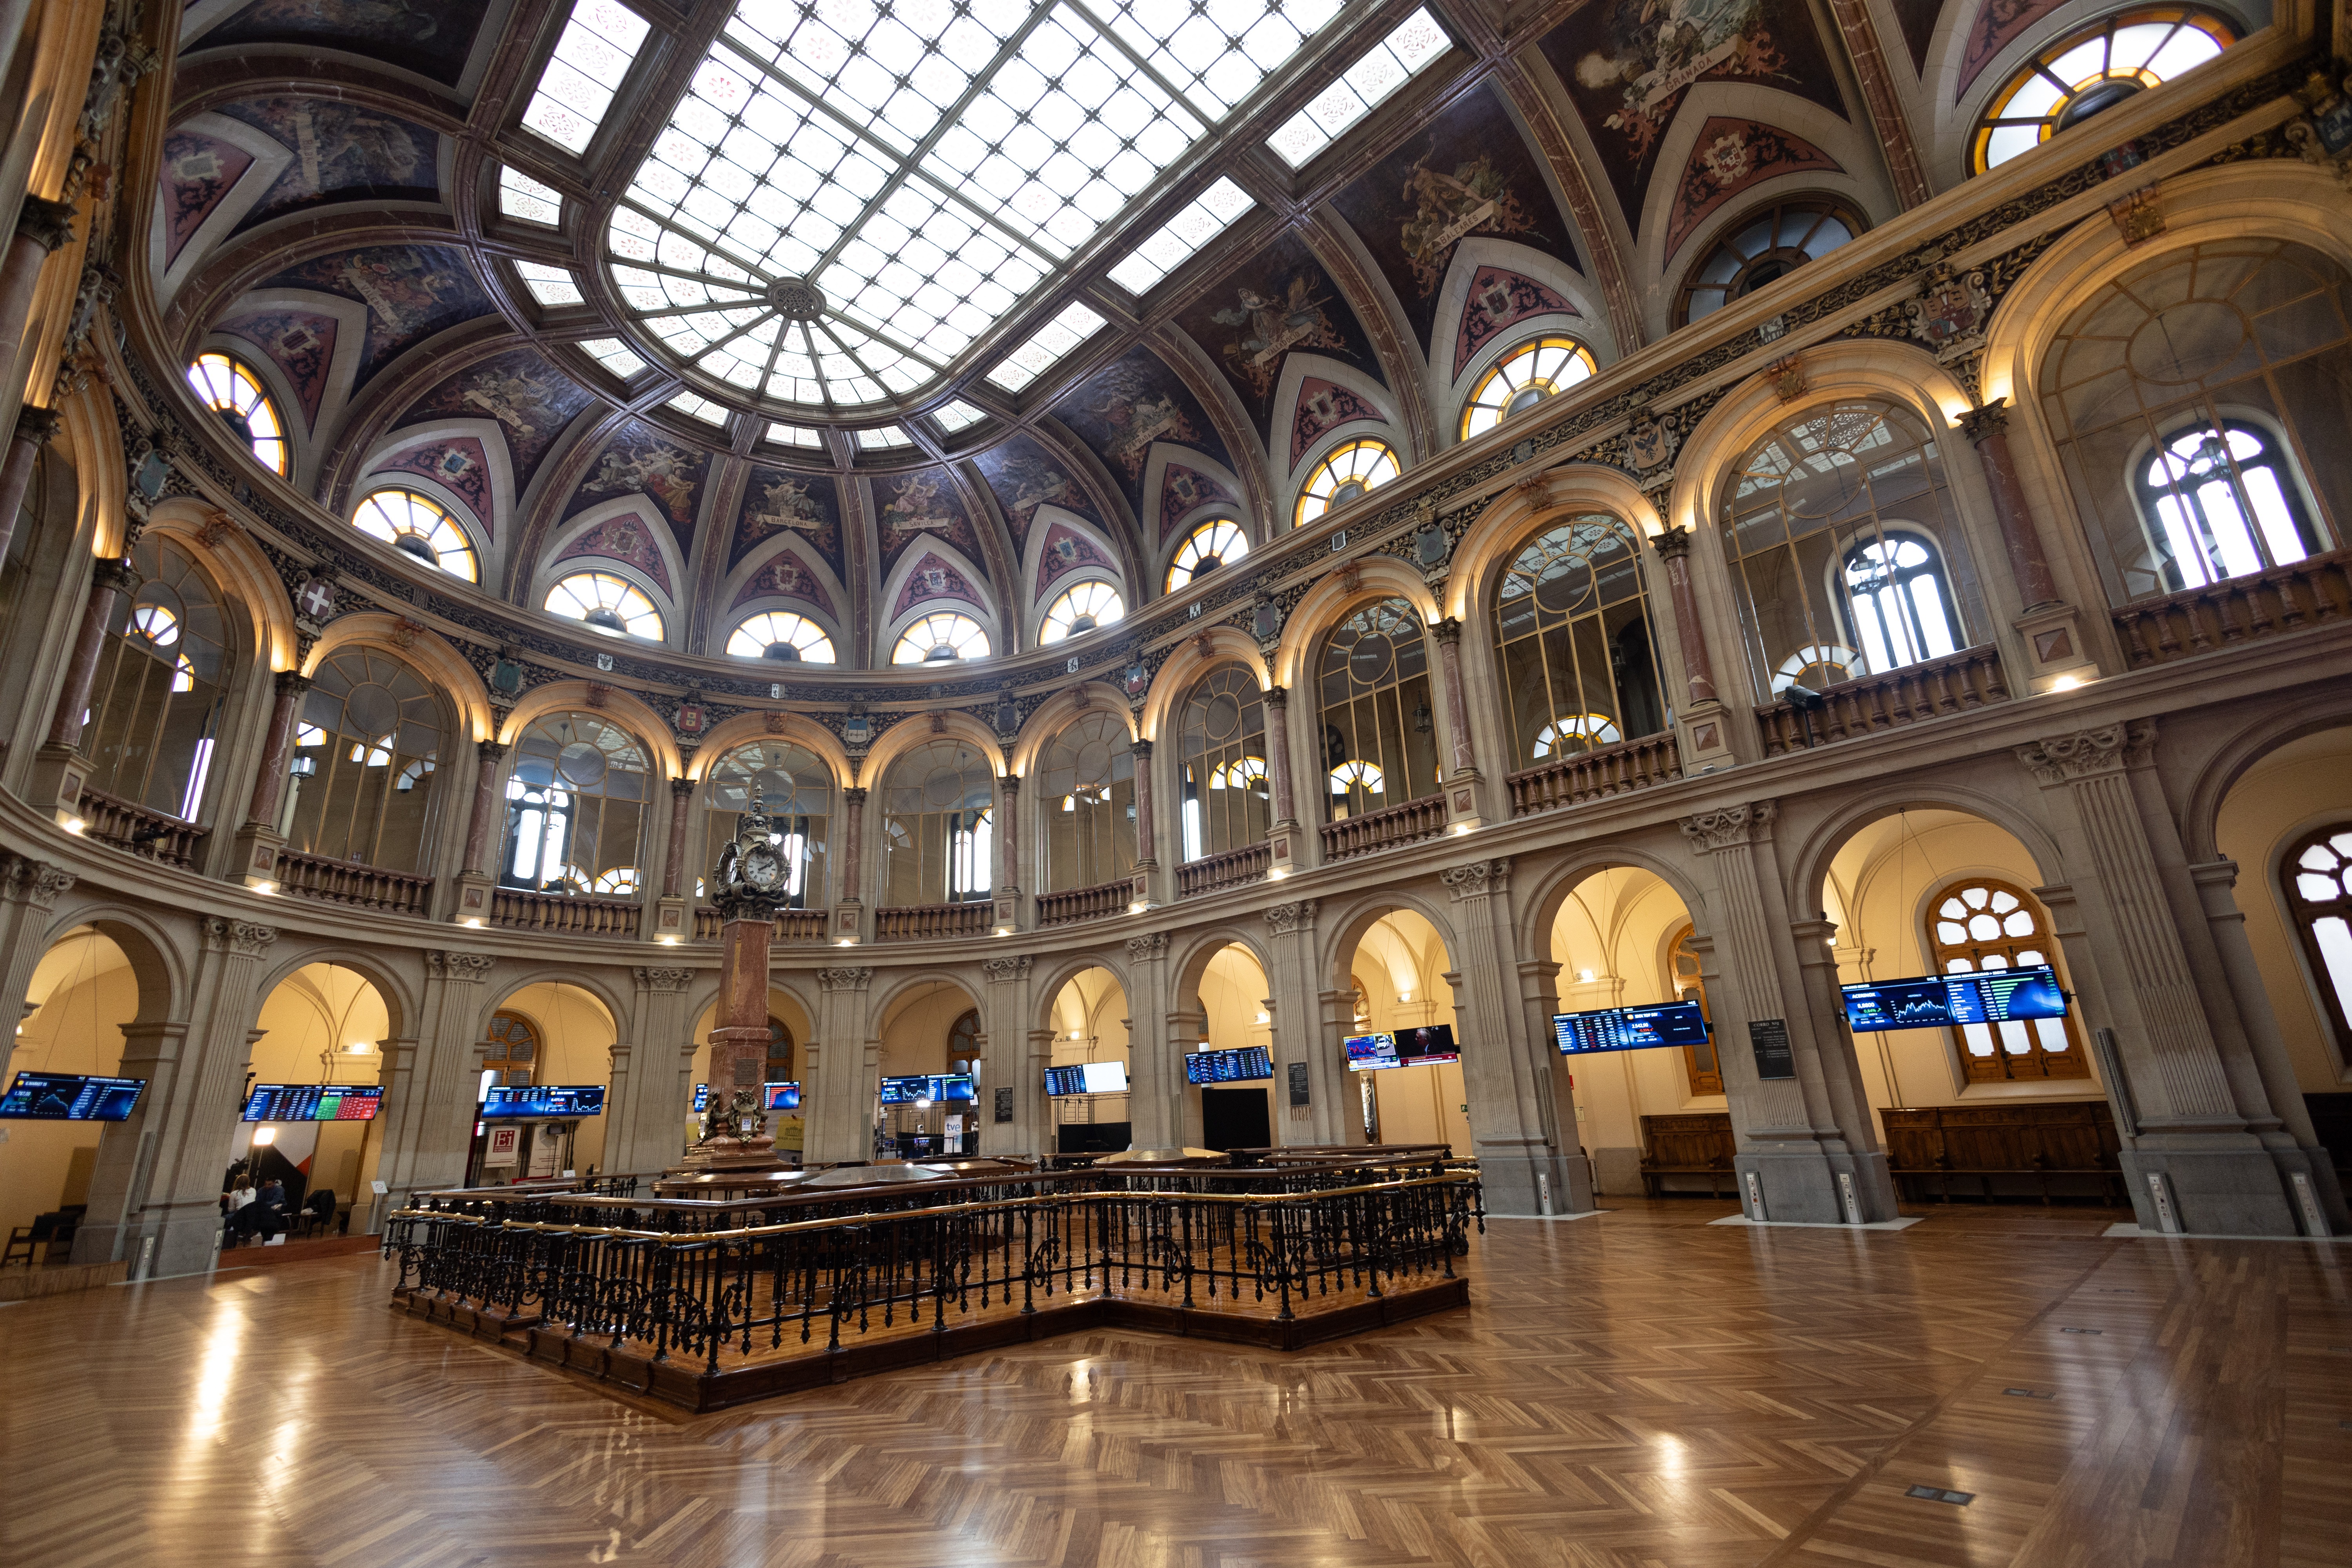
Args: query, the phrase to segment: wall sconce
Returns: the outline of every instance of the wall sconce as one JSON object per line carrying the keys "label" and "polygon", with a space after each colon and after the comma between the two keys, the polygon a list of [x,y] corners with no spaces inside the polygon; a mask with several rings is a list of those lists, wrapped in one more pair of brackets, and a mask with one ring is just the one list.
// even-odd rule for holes
{"label": "wall sconce", "polygon": [[1580,982],[1589,984],[1594,982],[1597,977],[1597,972],[1590,968],[1579,969],[1578,973]]}
{"label": "wall sconce", "polygon": [[1425,736],[1433,731],[1433,714],[1424,699],[1417,699],[1412,719],[1415,731]]}
{"label": "wall sconce", "polygon": [[1399,991],[1397,994],[1397,1000],[1401,1002],[1409,1002],[1412,1000],[1412,993],[1409,991]]}
{"label": "wall sconce", "polygon": [[1261,1010],[1256,1013],[1255,1022],[1263,1025],[1270,1023],[1270,1013]]}
{"label": "wall sconce", "polygon": [[374,1047],[367,1042],[362,1041],[350,1044],[346,1048],[346,1053],[358,1056],[373,1055]]}

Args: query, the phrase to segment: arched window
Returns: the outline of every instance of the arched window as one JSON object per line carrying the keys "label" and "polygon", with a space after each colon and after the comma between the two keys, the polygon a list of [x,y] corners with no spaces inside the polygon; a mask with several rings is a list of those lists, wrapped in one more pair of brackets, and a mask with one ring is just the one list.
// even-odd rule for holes
{"label": "arched window", "polygon": [[903,632],[893,650],[890,663],[899,666],[985,658],[991,654],[991,645],[985,630],[972,618],[961,614],[940,612],[924,616]]}
{"label": "arched window", "polygon": [[946,1064],[951,1070],[958,1061],[968,1063],[979,1057],[982,1040],[979,1015],[976,1009],[968,1009],[957,1017],[950,1028],[945,1044]]}
{"label": "arched window", "polygon": [[[1712,1014],[1707,1003],[1700,957],[1692,946],[1696,928],[1686,922],[1674,937],[1666,955],[1675,1001],[1696,1002],[1712,1027]],[[1683,1047],[1693,1095],[1725,1093],[1720,1063],[1714,1040]]]}
{"label": "arched window", "polygon": [[434,689],[408,666],[383,651],[353,647],[330,654],[318,667],[297,728],[287,810],[288,846],[298,852],[405,871],[423,870],[438,752],[447,725],[443,704]]}
{"label": "arched window", "polygon": [[486,1098],[488,1089],[494,1087],[526,1087],[533,1084],[540,1061],[540,1043],[535,1026],[521,1015],[502,1010],[494,1014],[484,1046],[479,1099]]}
{"label": "arched window", "polygon": [[1040,633],[1040,645],[1051,645],[1117,622],[1124,616],[1124,604],[1116,587],[1097,579],[1079,583],[1060,595],[1045,612]]}
{"label": "arched window", "polygon": [[[1959,973],[2055,963],[2046,912],[2022,889],[1992,879],[1969,878],[1949,884],[1928,900],[1928,944],[1933,969],[1939,973]],[[1963,1063],[1969,1081],[2003,1081],[2085,1078],[2089,1070],[2071,1012],[2065,1018],[1958,1026]]]}
{"label": "arched window", "polygon": [[133,595],[117,601],[86,721],[85,744],[92,763],[88,787],[192,822],[201,810],[226,697],[227,626],[217,592],[195,559],[167,536],[149,535],[133,547],[132,559],[143,580]]}
{"label": "arched window", "polygon": [[213,409],[263,465],[282,477],[290,473],[290,448],[278,408],[251,368],[234,357],[217,351],[199,354],[187,372],[188,382],[206,407]]}
{"label": "arched window", "polygon": [[1193,860],[1260,843],[1271,826],[1263,694],[1255,676],[1240,664],[1227,664],[1212,670],[1193,687],[1183,706],[1180,728],[1183,859]]}
{"label": "arched window", "polygon": [[1223,565],[1241,559],[1247,553],[1247,537],[1238,523],[1227,519],[1213,519],[1196,527],[1179,546],[1171,561],[1167,578],[1166,592],[1173,593]]}
{"label": "arched window", "polygon": [[565,618],[579,620],[605,635],[624,635],[660,642],[665,635],[663,619],[646,594],[628,580],[610,573],[584,572],[564,576],[551,586],[543,602],[546,611]]}
{"label": "arched window", "polygon": [[793,1082],[794,1045],[789,1026],[772,1016],[768,1019],[769,1037],[764,1065],[763,1083]]}
{"label": "arched window", "polygon": [[633,898],[641,887],[640,853],[652,776],[646,752],[633,736],[593,713],[569,712],[544,716],[526,728],[515,747],[516,761],[506,788],[507,815],[499,880],[502,886],[552,893]]}
{"label": "arched window", "polygon": [[408,489],[388,489],[369,492],[355,508],[352,522],[362,533],[384,541],[415,558],[470,583],[479,582],[477,553],[461,527],[441,505],[422,494]]}
{"label": "arched window", "polygon": [[884,903],[897,907],[987,900],[993,893],[992,817],[994,774],[989,758],[964,742],[942,738],[923,744],[891,763],[883,786]]}
{"label": "arched window", "polygon": [[2212,240],[2155,258],[2099,289],[2064,321],[2042,360],[2037,388],[2112,605],[2184,591],[2330,551],[2345,537],[2340,497],[2352,493],[2352,448],[2343,440],[2342,387],[2352,383],[2352,326],[2346,318],[2352,277],[2316,251],[2282,240]]}
{"label": "arched window", "polygon": [[1137,834],[1133,757],[1127,721],[1110,713],[1087,713],[1063,729],[1044,749],[1037,772],[1036,808],[1041,814],[1046,890],[1060,891],[1104,885],[1129,876],[1136,859]]}
{"label": "arched window", "polygon": [[704,791],[705,827],[701,862],[707,868],[736,835],[740,816],[749,809],[751,788],[756,782],[765,813],[772,819],[771,842],[776,845],[788,869],[785,886],[788,908],[821,907],[825,901],[824,865],[833,779],[830,768],[815,754],[790,742],[771,737],[733,749],[709,770]]}
{"label": "arched window", "polygon": [[1407,602],[1391,597],[1362,605],[1344,618],[1328,637],[1318,667],[1322,770],[1328,820],[1339,820],[1436,794],[1438,784],[1436,747],[1425,642],[1421,623]]}
{"label": "arched window", "polygon": [[1607,515],[1587,514],[1548,522],[1506,567],[1497,591],[1496,637],[1518,769],[1664,729],[1668,723],[1653,652],[1653,637],[1636,539],[1628,524]]}
{"label": "arched window", "polygon": [[750,616],[730,634],[726,651],[732,657],[767,659],[781,662],[806,662],[829,665],[836,662],[835,647],[826,633],[814,622],[794,612],[767,611]]}
{"label": "arched window", "polygon": [[2352,1048],[2352,822],[2338,822],[2309,835],[2291,850],[2283,866],[2285,896],[2326,1012],[2340,1046]]}
{"label": "arched window", "polygon": [[1967,647],[1965,603],[1973,613],[1973,593],[1954,579],[1966,559],[1936,442],[1914,416],[1889,405],[1854,401],[1817,408],[1785,424],[1749,450],[1736,471],[1724,508],[1724,533],[1759,680],[1777,695],[1797,683],[1813,689],[1906,665]]}
{"label": "arched window", "polygon": [[1386,443],[1370,437],[1344,443],[1318,463],[1303,486],[1295,509],[1294,526],[1306,526],[1330,511],[1349,504],[1374,488],[1397,477],[1402,468],[1395,453]]}
{"label": "arched window", "polygon": [[1460,437],[1465,440],[1494,427],[1508,416],[1594,374],[1595,362],[1590,350],[1570,337],[1552,335],[1528,341],[1508,353],[1482,377],[1472,393],[1462,416]]}
{"label": "arched window", "polygon": [[1979,173],[2008,161],[2063,131],[2220,54],[2236,41],[2232,26],[2210,11],[2168,5],[2120,12],[2046,47],[1996,95],[1979,125],[1972,142],[1972,172]]}
{"label": "arched window", "polygon": [[1706,258],[1688,272],[1675,310],[1676,326],[1703,319],[1734,300],[1770,284],[1809,260],[1815,259],[1847,243],[1866,226],[1856,213],[1841,202],[1816,197],[1778,202],[1732,225]]}

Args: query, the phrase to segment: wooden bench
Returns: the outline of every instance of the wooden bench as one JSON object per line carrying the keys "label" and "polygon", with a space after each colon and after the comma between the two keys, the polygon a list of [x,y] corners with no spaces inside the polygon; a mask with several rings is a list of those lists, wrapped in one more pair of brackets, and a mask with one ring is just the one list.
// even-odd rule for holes
{"label": "wooden bench", "polygon": [[[1890,1171],[1903,1196],[1924,1202],[1931,1192],[1937,1201],[1953,1202],[1956,1178],[1963,1184],[1959,1195],[1985,1203],[2036,1197],[2047,1207],[2056,1196],[2087,1195],[2120,1206],[2129,1200],[2118,1157],[2120,1145],[2109,1108],[2104,1100],[2014,1101],[1883,1111]],[[2094,1195],[2054,1192],[2053,1184],[2097,1185]]]}
{"label": "wooden bench", "polygon": [[1728,1112],[1645,1115],[1641,1119],[1645,1152],[1638,1168],[1645,1195],[1652,1197],[1669,1195],[1663,1178],[1680,1176],[1706,1177],[1710,1196],[1721,1198],[1736,1194],[1738,1181],[1732,1160],[1738,1149]]}

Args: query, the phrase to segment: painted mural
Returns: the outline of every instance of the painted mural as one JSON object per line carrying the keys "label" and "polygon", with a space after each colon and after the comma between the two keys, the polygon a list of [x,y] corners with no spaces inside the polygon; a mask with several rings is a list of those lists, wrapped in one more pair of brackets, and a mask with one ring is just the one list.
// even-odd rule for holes
{"label": "painted mural", "polygon": [[189,51],[275,44],[340,50],[372,57],[450,87],[457,84],[487,8],[478,0],[256,0],[190,42]]}
{"label": "painted mural", "polygon": [[1333,357],[1384,382],[1377,355],[1336,285],[1297,235],[1286,235],[1237,267],[1178,318],[1178,324],[1212,353],[1274,447],[1275,395],[1285,362],[1292,353],[1310,352]]}
{"label": "painted mural", "polygon": [[982,558],[975,533],[946,470],[934,468],[870,481],[881,554],[880,572],[886,578],[902,554],[923,535],[932,535],[946,541],[972,561]]}
{"label": "painted mural", "polygon": [[711,464],[709,454],[677,447],[641,422],[632,420],[606,443],[595,465],[575,491],[566,510],[567,517],[615,496],[640,492],[654,501],[673,531],[681,556],[691,558],[695,520]]}
{"label": "painted mural", "polygon": [[258,348],[277,366],[296,391],[305,426],[314,428],[331,371],[339,324],[335,317],[294,309],[271,309],[247,312],[224,321],[216,331],[241,338]]}
{"label": "painted mural", "polygon": [[431,479],[465,500],[488,531],[496,531],[495,502],[488,457],[480,441],[469,437],[423,443],[377,461],[373,471],[416,473]]}
{"label": "painted mural", "polygon": [[1365,242],[1405,310],[1419,342],[1429,343],[1443,281],[1462,242],[1476,235],[1501,237],[1550,254],[1571,267],[1577,265],[1574,243],[1538,165],[1516,123],[1489,88],[1472,92],[1337,196],[1334,203]]}
{"label": "painted mural", "polygon": [[1055,522],[1050,527],[1041,555],[1033,596],[1043,600],[1054,581],[1082,567],[1096,566],[1117,575],[1119,567],[1091,541],[1064,525]]}
{"label": "painted mural", "polygon": [[1638,230],[1645,189],[1654,171],[1664,136],[1695,82],[1732,79],[1792,93],[1843,117],[1848,115],[1805,0],[1607,0],[1579,10],[1539,43],[1570,93],[1592,140],[1629,226]]}
{"label": "painted mural", "polygon": [[1163,542],[1181,519],[1201,507],[1219,502],[1238,507],[1239,500],[1220,479],[1179,464],[1170,463],[1163,471],[1162,492],[1158,510],[1159,540]]}
{"label": "painted mural", "polygon": [[1538,281],[1503,268],[1481,267],[1471,282],[1456,332],[1452,374],[1457,379],[1472,360],[1497,338],[1521,321],[1547,314],[1581,315],[1573,304],[1553,289]]}
{"label": "painted mural", "polygon": [[1028,435],[1015,435],[974,459],[1007,522],[1017,549],[1024,548],[1030,528],[1039,506],[1056,505],[1101,524],[1100,511],[1080,481],[1067,472],[1067,465]]}
{"label": "painted mural", "polygon": [[394,116],[363,107],[308,98],[288,97],[242,100],[223,105],[214,111],[253,127],[283,144],[294,156],[258,201],[237,223],[240,231],[293,211],[340,201],[437,201],[437,133]]}
{"label": "painted mural", "polygon": [[766,542],[788,533],[806,542],[840,579],[846,581],[839,496],[835,482],[832,478],[794,474],[777,468],[753,468],[746,485],[740,510],[731,537],[728,563],[730,571]]}
{"label": "painted mural", "polygon": [[1152,446],[1158,442],[1191,447],[1212,457],[1229,469],[1234,465],[1205,411],[1171,369],[1148,349],[1139,346],[1081,383],[1054,411],[1055,416],[1118,477],[1139,515],[1145,511],[1142,486]]}
{"label": "painted mural", "polygon": [[250,153],[225,141],[193,131],[178,130],[166,134],[159,176],[160,196],[158,217],[163,228],[164,263],[167,268],[175,260],[184,245],[255,161]]}
{"label": "painted mural", "polygon": [[819,609],[826,617],[838,618],[820,576],[788,549],[782,552],[746,578],[730,606],[730,613],[753,601],[779,595],[806,603]]}
{"label": "painted mural", "polygon": [[488,417],[497,421],[508,443],[519,498],[528,489],[544,459],[570,424],[597,399],[530,348],[508,351],[454,374],[430,390],[401,416],[404,426],[443,417]]}
{"label": "painted mural", "polygon": [[985,612],[989,608],[984,598],[960,569],[933,552],[926,552],[905,579],[888,618],[894,620],[925,602],[944,599],[961,599]]}
{"label": "painted mural", "polygon": [[368,308],[368,327],[353,390],[361,387],[404,352],[444,330],[493,311],[494,307],[476,280],[463,252],[437,246],[395,245],[335,253],[298,265],[268,279],[261,287],[313,289],[363,302]]}
{"label": "painted mural", "polygon": [[565,561],[580,558],[600,558],[618,561],[636,568],[661,587],[665,595],[674,595],[667,568],[653,530],[657,525],[633,510],[617,514],[579,536],[566,547],[557,560]]}
{"label": "painted mural", "polygon": [[1294,467],[1318,438],[1340,426],[1361,421],[1386,422],[1381,411],[1349,388],[1318,378],[1304,378],[1292,423],[1289,460]]}
{"label": "painted mural", "polygon": [[1954,101],[1966,95],[1977,78],[2002,50],[2037,23],[2064,4],[2064,0],[1983,0],[1969,27],[1967,42],[1960,58]]}
{"label": "painted mural", "polygon": [[1772,178],[1794,173],[1825,170],[1842,172],[1842,165],[1806,141],[1773,127],[1750,121],[1713,117],[1701,127],[1692,156],[1676,187],[1668,215],[1664,254],[1670,260],[1685,239],[1718,208],[1738,194]]}

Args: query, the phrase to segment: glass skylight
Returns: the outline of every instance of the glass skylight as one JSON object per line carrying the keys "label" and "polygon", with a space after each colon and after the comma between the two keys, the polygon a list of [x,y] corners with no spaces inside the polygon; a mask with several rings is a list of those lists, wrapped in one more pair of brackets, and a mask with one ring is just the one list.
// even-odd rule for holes
{"label": "glass skylight", "polygon": [[1303,168],[1313,157],[1449,47],[1450,41],[1442,26],[1424,9],[1417,10],[1276,132],[1268,143],[1294,169]]}
{"label": "glass skylight", "polygon": [[729,416],[729,411],[725,407],[690,392],[682,392],[667,400],[667,405],[687,415],[690,417],[714,425],[724,426]]}
{"label": "glass skylight", "polygon": [[500,165],[499,205],[502,216],[553,227],[561,222],[562,193],[535,180],[509,165]]}
{"label": "glass skylight", "polygon": [[[826,0],[822,5],[754,5],[744,0],[694,75],[686,95],[632,179],[607,233],[614,281],[623,300],[677,358],[730,384],[784,404],[843,410],[908,398],[928,388],[994,324],[1058,278],[1062,268],[1339,13],[1339,0],[1211,0],[1172,6],[1159,0]],[[1024,384],[1046,367],[1048,329],[1020,352],[1024,369],[998,384]],[[1074,347],[1102,322],[1080,306],[1058,321]]]}
{"label": "glass skylight", "polygon": [[959,399],[933,411],[932,417],[949,434],[958,433],[977,424],[989,416],[985,412]]}
{"label": "glass skylight", "polygon": [[636,53],[649,33],[648,24],[615,0],[578,0],[521,119],[521,123],[574,154],[584,153]]}
{"label": "glass skylight", "polygon": [[901,427],[893,426],[877,428],[858,430],[856,434],[857,446],[864,450],[887,450],[906,448],[913,445],[911,439]]}
{"label": "glass skylight", "polygon": [[1222,177],[1173,218],[1150,237],[1108,271],[1108,277],[1139,297],[1254,205],[1254,202],[1231,179]]}
{"label": "glass skylight", "polygon": [[1066,307],[1010,356],[987,374],[987,379],[1008,391],[1018,392],[1103,327],[1105,319],[1083,304],[1074,303]]}
{"label": "glass skylight", "polygon": [[527,289],[541,304],[550,306],[574,305],[583,301],[576,276],[566,269],[518,260],[514,265]]}
{"label": "glass skylight", "polygon": [[798,447],[822,448],[824,445],[822,433],[816,429],[779,423],[771,423],[767,427],[767,439],[776,444]]}
{"label": "glass skylight", "polygon": [[624,380],[631,379],[645,368],[645,362],[616,339],[604,338],[586,341],[578,345],[616,376]]}

